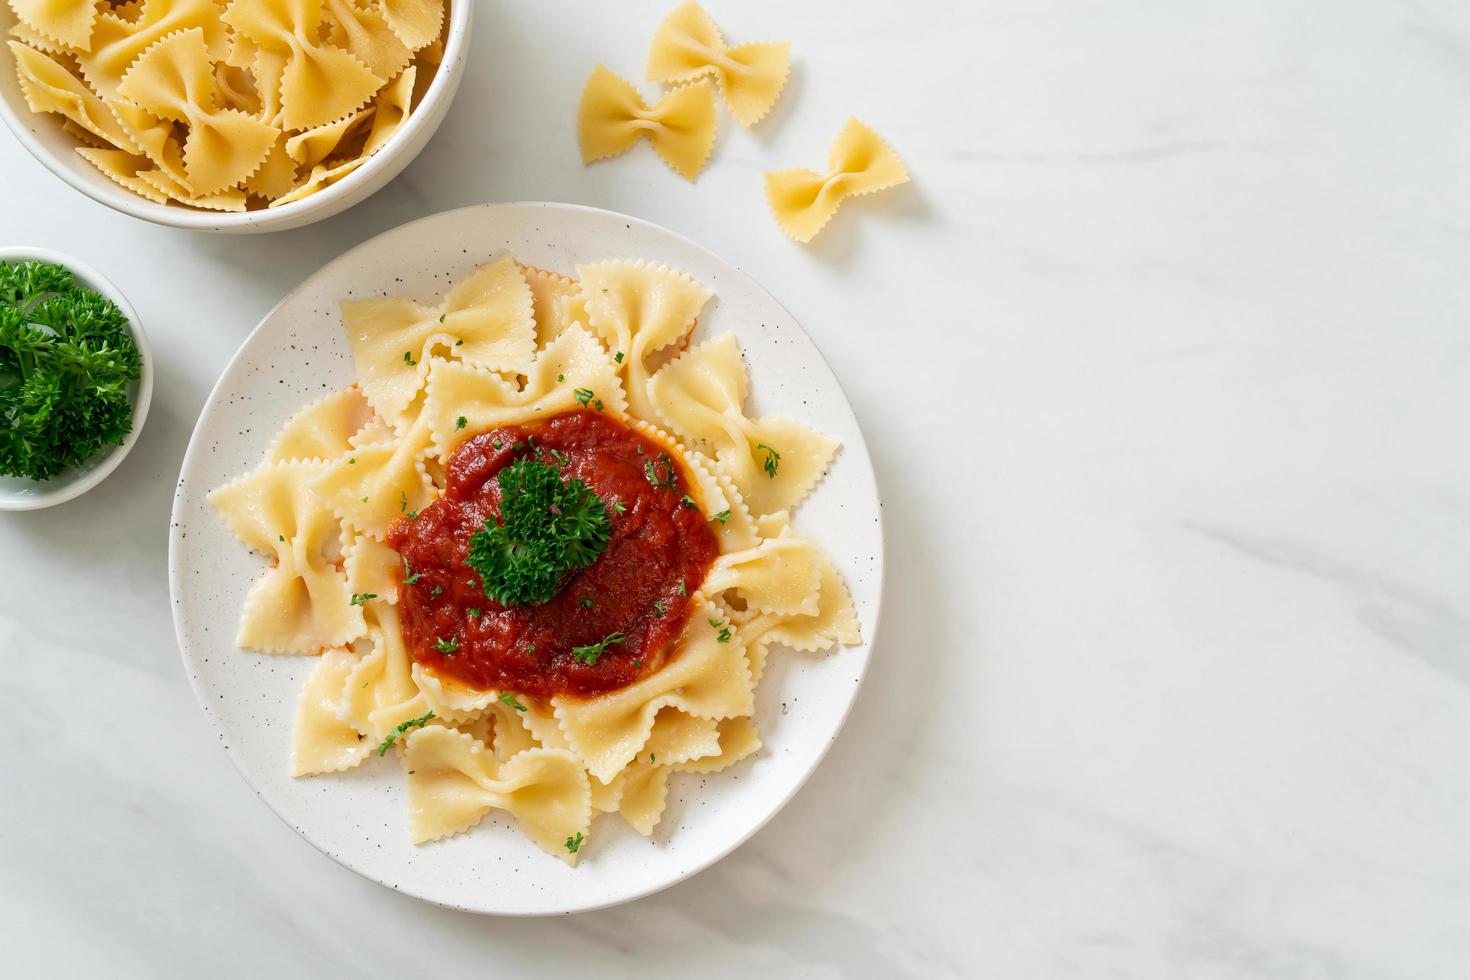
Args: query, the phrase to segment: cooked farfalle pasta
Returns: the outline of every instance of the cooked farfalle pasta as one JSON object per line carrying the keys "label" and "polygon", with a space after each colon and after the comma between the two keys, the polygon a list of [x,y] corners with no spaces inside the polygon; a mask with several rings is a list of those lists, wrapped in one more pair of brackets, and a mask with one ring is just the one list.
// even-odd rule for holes
{"label": "cooked farfalle pasta", "polygon": [[646,136],[656,153],[674,170],[692,182],[712,152],[716,134],[714,95],[704,79],[670,90],[651,108],[632,84],[599,64],[583,88],[578,117],[578,138],[584,164],[623,154]]}
{"label": "cooked farfalle pasta", "polygon": [[690,349],[657,371],[647,383],[647,397],[657,418],[687,444],[716,459],[731,476],[744,501],[756,515],[793,508],[806,496],[825,472],[838,447],[834,441],[802,423],[782,418],[749,418],[743,411],[749,387],[737,340],[727,333]]}
{"label": "cooked farfalle pasta", "polygon": [[[240,645],[273,652],[319,653],[322,657],[300,692],[290,763],[293,776],[325,778],[359,765],[401,767],[407,779],[409,839],[422,844],[467,831],[493,810],[507,811],[535,843],[571,864],[584,854],[598,814],[615,814],[638,834],[652,835],[665,811],[672,777],[719,772],[760,751],[753,692],[775,645],[812,653],[860,641],[856,609],[834,564],[790,525],[789,511],[826,472],[837,443],[794,421],[745,417],[748,383],[738,342],[729,334],[687,347],[712,292],[682,273],[651,263],[614,260],[578,266],[575,278],[501,257],[469,272],[432,308],[399,297],[345,300],[340,307],[358,370],[358,384],[312,402],[290,417],[254,470],[210,495],[227,524],[247,546],[274,559],[247,597]],[[422,575],[397,537],[448,492],[450,458],[475,435],[567,416],[577,411],[616,421],[655,446],[639,476],[657,487],[678,469],[687,485],[682,502],[711,533],[715,554],[699,581],[679,581],[687,616],[632,680],[593,696],[561,692],[538,698],[440,673],[407,638]],[[148,171],[148,160],[125,155],[107,164],[131,180]],[[457,651],[459,637],[447,626],[435,649]],[[315,155],[312,136],[296,152]]]}
{"label": "cooked farfalle pasta", "polygon": [[18,18],[9,43],[27,105],[35,112],[60,115],[63,128],[78,140],[78,153],[110,180],[149,201],[217,211],[239,211],[292,204],[347,178],[402,128],[441,60],[446,0],[148,0],[111,5],[89,0],[10,0]]}
{"label": "cooked farfalle pasta", "polygon": [[789,73],[790,45],[784,42],[749,42],[732,47],[727,46],[718,28],[706,12],[693,0],[689,0],[671,13],[657,29],[651,46],[647,67],[648,80],[680,85],[707,76],[717,80],[721,92],[737,121],[744,127],[752,126],[769,112],[783,89]]}
{"label": "cooked farfalle pasta", "polygon": [[805,243],[814,238],[831,219],[846,198],[868,194],[909,182],[908,174],[897,155],[874,131],[853,117],[845,125],[830,149],[827,173],[821,174],[802,168],[766,172],[765,179],[767,197],[773,214],[785,232],[796,241]]}

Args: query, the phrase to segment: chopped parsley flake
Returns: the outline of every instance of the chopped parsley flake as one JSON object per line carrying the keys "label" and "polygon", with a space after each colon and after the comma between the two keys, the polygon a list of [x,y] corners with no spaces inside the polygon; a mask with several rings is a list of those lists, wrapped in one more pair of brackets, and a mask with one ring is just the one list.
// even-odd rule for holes
{"label": "chopped parsley flake", "polygon": [[422,727],[437,716],[431,711],[417,718],[406,721],[396,727],[383,741],[378,748],[377,753],[380,757],[384,756],[388,750],[400,736],[412,729]]}
{"label": "chopped parsley flake", "polygon": [[586,407],[594,396],[594,392],[590,389],[586,388],[576,388],[573,393],[576,400],[579,405]]}
{"label": "chopped parsley flake", "polygon": [[410,351],[405,351],[403,355],[403,360],[407,365],[412,366],[416,365],[418,362],[413,357]]}
{"label": "chopped parsley flake", "polygon": [[470,618],[477,619],[481,617],[481,610],[477,607],[467,607],[466,611]]}
{"label": "chopped parsley flake", "polygon": [[350,605],[355,606],[360,606],[370,600],[378,598],[378,594],[366,593],[353,593],[350,601]]}
{"label": "chopped parsley flake", "polygon": [[594,607],[594,603],[592,599],[588,597],[582,597],[580,601],[581,608],[590,609]]}
{"label": "chopped parsley flake", "polygon": [[624,353],[620,351],[615,353],[614,358],[614,362],[621,364],[624,359]]}
{"label": "chopped parsley flake", "polygon": [[682,505],[691,509],[697,509],[697,503],[690,495],[684,494],[681,498],[681,503]]}
{"label": "chopped parsley flake", "polygon": [[674,463],[667,453],[660,453],[657,460],[647,460],[644,465],[644,473],[647,480],[655,489],[670,489],[677,488],[678,478]]}
{"label": "chopped parsley flake", "polygon": [[403,563],[404,577],[401,584],[408,585],[413,585],[419,580],[422,574],[421,572],[411,572],[409,564],[405,557]]}
{"label": "chopped parsley flake", "polygon": [[570,652],[574,659],[581,663],[588,665],[594,665],[602,653],[611,645],[622,642],[626,636],[621,632],[614,632],[607,635],[603,640],[596,644],[584,646],[573,647]]}
{"label": "chopped parsley flake", "polygon": [[678,594],[681,596],[687,597],[688,594],[687,590],[686,585],[682,580],[678,587]]}
{"label": "chopped parsley flake", "polygon": [[658,616],[663,617],[667,612],[667,604],[665,600],[660,599],[655,601],[654,608]]}
{"label": "chopped parsley flake", "polygon": [[763,468],[769,478],[775,478],[778,468],[780,460],[780,453],[773,448],[763,443],[757,445],[757,451],[763,451],[767,454],[763,466]]}
{"label": "chopped parsley flake", "polygon": [[578,832],[573,836],[568,836],[565,841],[565,847],[567,851],[574,854],[577,853],[584,841],[583,833]]}
{"label": "chopped parsley flake", "polygon": [[467,418],[461,414],[456,421],[456,430],[463,429],[467,423]]}
{"label": "chopped parsley flake", "polygon": [[436,597],[442,594],[443,590],[442,586],[436,584],[433,588],[431,592],[431,597]]}
{"label": "chopped parsley flake", "polygon": [[498,696],[498,700],[518,711],[524,711],[528,710],[526,705],[520,702],[513,693],[507,692],[501,692]]}
{"label": "chopped parsley flake", "polygon": [[452,637],[447,641],[437,637],[433,646],[439,653],[450,654],[458,650],[459,643],[457,637]]}
{"label": "chopped parsley flake", "polygon": [[626,505],[621,500],[613,501],[612,507],[616,513],[621,514],[626,511]]}
{"label": "chopped parsley flake", "polygon": [[714,516],[714,519],[722,524],[727,523],[731,515],[731,510],[727,509]]}

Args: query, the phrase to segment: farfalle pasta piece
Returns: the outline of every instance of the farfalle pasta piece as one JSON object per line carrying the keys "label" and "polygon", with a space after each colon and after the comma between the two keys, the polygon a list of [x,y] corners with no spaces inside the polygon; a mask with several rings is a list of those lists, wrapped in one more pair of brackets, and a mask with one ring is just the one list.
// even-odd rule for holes
{"label": "farfalle pasta piece", "polygon": [[421,718],[430,711],[425,697],[419,690],[413,678],[411,659],[402,639],[398,609],[394,606],[378,600],[364,604],[368,636],[373,649],[359,659],[347,676],[337,711],[339,720],[351,727],[376,749],[401,725],[411,720]]}
{"label": "farfalle pasta piece", "polygon": [[365,444],[323,466],[311,487],[330,510],[352,528],[381,540],[395,521],[409,513],[420,511],[434,499],[434,492],[424,462],[431,447],[431,434],[427,419],[422,416],[405,433],[388,441]]}
{"label": "farfalle pasta piece", "polygon": [[276,558],[274,564],[251,586],[236,643],[240,646],[272,653],[316,653],[329,647],[339,647],[364,634],[366,626],[360,609],[350,605],[346,577],[335,563],[341,550],[339,522],[308,487],[327,467],[312,461],[266,465],[210,493],[209,499],[235,535],[251,550]]}
{"label": "farfalle pasta piece", "polygon": [[415,51],[435,43],[439,39],[445,17],[444,0],[378,0],[378,6],[390,27],[406,46]]}
{"label": "farfalle pasta piece", "polygon": [[183,143],[184,167],[193,196],[208,196],[238,184],[260,167],[281,131],[240,110],[218,108],[215,104],[215,83],[203,31],[196,28],[169,35],[139,55],[118,85],[119,95],[158,117],[188,124],[188,134]]}
{"label": "farfalle pasta piece", "polygon": [[40,35],[69,48],[86,51],[91,46],[91,37],[98,14],[98,0],[9,0],[9,4],[21,22]]}
{"label": "farfalle pasta piece", "polygon": [[679,645],[679,653],[661,669],[634,684],[589,701],[557,696],[551,699],[555,715],[574,752],[585,762],[589,773],[606,783],[637,756],[649,739],[658,712],[669,705],[695,717],[715,719],[749,714],[754,707],[749,668],[738,636],[726,635],[724,642],[708,620],[720,620],[720,610],[709,601],[697,602]]}
{"label": "farfalle pasta piece", "polygon": [[[171,121],[157,116],[145,109],[121,98],[115,98],[109,105],[113,115],[132,141],[140,147],[142,152],[154,165],[154,169],[170,179],[170,187],[177,185],[185,196],[191,196],[183,156],[183,146]],[[155,187],[156,194],[166,192]]]}
{"label": "farfalle pasta piece", "polygon": [[743,414],[748,382],[737,339],[728,333],[696,345],[659,369],[646,385],[647,397],[657,418],[689,445],[714,456],[720,466],[726,468],[754,516],[793,507],[805,497],[825,473],[839,445],[836,441],[794,420],[772,417],[752,419]]}
{"label": "farfalle pasta piece", "polygon": [[362,763],[373,747],[358,731],[338,717],[338,709],[349,675],[358,662],[356,655],[344,650],[329,650],[320,657],[316,667],[300,692],[293,734],[291,756],[291,773],[293,777],[343,771]]}
{"label": "farfalle pasta piece", "polygon": [[364,105],[385,81],[348,51],[320,41],[324,12],[319,0],[234,0],[222,15],[225,22],[260,47],[288,53],[280,78],[281,126],[288,130],[310,129],[339,119]]}
{"label": "farfalle pasta piece", "polygon": [[19,85],[28,105],[33,111],[59,114],[113,146],[135,154],[142,150],[130,137],[103,100],[61,64],[45,53],[11,40],[8,45],[15,58]]}
{"label": "farfalle pasta piece", "polygon": [[287,139],[285,145],[286,153],[296,165],[311,168],[338,152],[354,131],[370,120],[372,110],[359,110],[331,123],[294,134]]}
{"label": "farfalle pasta piece", "polygon": [[790,45],[784,42],[750,42],[729,48],[712,19],[697,3],[690,0],[673,11],[657,29],[651,47],[647,67],[647,79],[672,84],[681,84],[706,76],[714,77],[736,120],[744,127],[752,126],[769,112],[783,89],[789,73]]}
{"label": "farfalle pasta piece", "polygon": [[868,127],[852,117],[840,132],[829,153],[827,174],[820,174],[802,167],[766,172],[764,176],[768,202],[777,221],[790,237],[803,244],[812,240],[831,219],[846,198],[868,194],[909,182],[908,175],[897,154]]}
{"label": "farfalle pasta piece", "polygon": [[413,667],[413,676],[429,707],[437,716],[451,720],[473,717],[499,702],[498,691],[472,688],[452,678],[441,677],[423,665],[415,663]]}
{"label": "farfalle pasta piece", "polygon": [[582,90],[578,118],[578,138],[584,165],[621,154],[632,148],[640,138],[647,137],[656,153],[675,171],[691,181],[700,173],[712,150],[717,130],[713,92],[705,80],[669,90],[651,109],[632,84],[598,64]]}
{"label": "farfalle pasta piece", "polygon": [[531,289],[509,255],[496,262],[483,265],[451,289],[442,304],[429,308],[403,298],[342,301],[341,312],[364,393],[380,416],[401,425],[429,374],[432,358],[437,355],[489,370],[523,372],[529,367],[534,351],[535,330]]}
{"label": "farfalle pasta piece", "polygon": [[360,5],[348,0],[326,0],[325,6],[333,44],[346,50],[378,76],[385,79],[393,78],[406,68],[412,59],[413,52],[392,29],[380,8],[373,5]]}
{"label": "farfalle pasta piece", "polygon": [[461,441],[487,429],[570,410],[585,404],[621,416],[627,409],[613,361],[587,332],[575,324],[538,352],[526,372],[526,386],[519,389],[487,371],[450,361],[437,361],[430,376],[422,416],[432,428],[434,447],[440,458],[447,459]]}
{"label": "farfalle pasta piece", "polygon": [[574,323],[587,324],[587,314],[582,302],[580,285],[574,279],[549,270],[531,266],[519,265],[532,292],[537,346],[542,347],[558,336]]}
{"label": "farfalle pasta piece", "polygon": [[139,174],[140,179],[147,181],[171,200],[201,209],[231,212],[238,212],[246,210],[247,197],[245,192],[238,188],[228,188],[209,195],[195,195],[187,185],[161,170],[154,170],[149,172]]}
{"label": "farfalle pasta piece", "polygon": [[665,266],[645,262],[608,261],[576,266],[589,327],[604,341],[615,360],[624,379],[630,413],[648,420],[658,419],[646,390],[649,377],[649,360],[654,354],[683,342],[693,329],[703,308],[713,295],[704,285]]}
{"label": "farfalle pasta piece", "polygon": [[139,174],[153,169],[153,163],[146,158],[115,149],[107,150],[88,147],[78,147],[77,152],[112,181],[140,196],[160,204],[167,203],[170,198],[149,181],[141,178]]}
{"label": "farfalle pasta piece", "polygon": [[282,133],[273,146],[259,169],[247,179],[242,186],[250,194],[269,200],[277,198],[291,192],[297,183],[298,171],[297,165],[286,150],[289,137]]}
{"label": "farfalle pasta piece", "polygon": [[419,845],[469,830],[493,808],[510,811],[523,831],[542,848],[573,865],[578,855],[564,846],[567,840],[590,831],[591,811],[587,775],[573,755],[563,750],[536,748],[517,753],[502,764],[473,736],[435,725],[414,732],[407,737],[405,763],[407,773],[410,840]]}
{"label": "farfalle pasta piece", "polygon": [[378,599],[391,605],[398,602],[397,588],[401,578],[401,558],[396,551],[369,535],[358,535],[347,549],[344,568],[353,600],[362,605],[371,599]]}
{"label": "farfalle pasta piece", "polygon": [[721,771],[753,754],[763,746],[753,719],[748,716],[738,716],[718,721],[719,751],[715,754],[702,757],[678,764],[673,767],[679,771],[707,774]]}
{"label": "farfalle pasta piece", "polygon": [[814,616],[819,612],[818,590],[821,580],[821,553],[814,543],[803,537],[791,535],[761,541],[757,546],[746,551],[719,555],[700,589],[710,596],[733,590],[748,606],[761,612]]}
{"label": "farfalle pasta piece", "polygon": [[635,831],[646,837],[651,835],[666,807],[669,769],[665,766],[636,762],[623,771],[619,776],[620,788],[617,798],[617,811]]}
{"label": "farfalle pasta piece", "polygon": [[203,32],[211,61],[223,60],[229,50],[228,35],[216,0],[144,0],[134,19],[123,15],[125,8],[105,9],[97,19],[90,50],[78,53],[77,58],[83,77],[104,98],[114,98],[118,86],[128,69],[142,53],[167,36],[184,30],[197,29]]}
{"label": "farfalle pasta piece", "polygon": [[288,421],[276,437],[266,455],[266,462],[282,462],[290,460],[332,460],[352,449],[351,438],[373,419],[373,413],[358,387],[352,387],[327,395],[297,411]]}

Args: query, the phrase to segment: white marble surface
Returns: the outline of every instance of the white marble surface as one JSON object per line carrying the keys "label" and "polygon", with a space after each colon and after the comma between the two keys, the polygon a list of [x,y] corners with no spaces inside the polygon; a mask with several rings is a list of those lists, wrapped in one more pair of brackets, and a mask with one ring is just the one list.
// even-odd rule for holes
{"label": "white marble surface", "polygon": [[[596,60],[632,75],[667,1],[483,3],[469,75],[444,129],[401,179],[348,214],[302,231],[251,239],[193,235],[142,225],[82,200],[2,138],[0,239],[70,250],[112,275],[145,317],[157,354],[157,400],[138,448],[108,483],[79,501],[41,514],[1,515],[0,739],[0,961],[12,976],[536,975],[540,976],[1461,977],[1470,958],[1470,509],[1469,185],[1470,7],[1451,1],[984,0],[924,4],[709,2],[733,39],[791,38],[797,69],[777,112],[752,134],[726,124],[709,172],[689,187],[646,152],[584,170],[571,127],[579,85]],[[218,371],[257,318],[306,274],[355,243],[408,219],[470,202],[553,198],[627,211],[682,231],[749,270],[799,316],[833,363],[863,420],[886,499],[890,586],[873,670],[846,731],[804,792],[745,848],[690,882],[634,905],[566,920],[491,921],[428,907],[359,879],[318,854],[259,804],[207,732],[175,653],[164,565],[171,487],[194,419]],[[812,248],[791,245],[763,212],[761,169],[818,162],[847,113],[858,113],[894,143],[916,178],[910,187],[851,206]]]}

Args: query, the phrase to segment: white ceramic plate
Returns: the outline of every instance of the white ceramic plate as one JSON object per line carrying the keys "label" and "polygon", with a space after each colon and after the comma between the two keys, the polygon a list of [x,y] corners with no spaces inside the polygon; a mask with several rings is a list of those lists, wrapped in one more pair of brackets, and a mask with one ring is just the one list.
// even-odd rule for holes
{"label": "white ceramic plate", "polygon": [[[550,914],[604,907],[653,892],[705,868],[751,836],[787,802],[819,763],[844,721],[865,671],[879,611],[883,564],[879,503],[871,465],[857,422],[831,370],[792,316],[748,276],[698,246],[662,228],[613,212],[556,204],[509,204],[467,208],[422,219],[381,235],[330,263],[283,300],[251,334],[219,380],[196,427],[183,466],[173,511],[170,548],[171,589],[178,640],[196,695],[238,768],[266,803],[302,836],[335,860],[377,882],[441,905],[484,913]],[[263,565],[232,538],[205,499],[207,492],[257,464],[277,430],[301,404],[355,380],[337,309],[339,298],[392,292],[429,302],[471,269],[507,250],[524,262],[571,273],[576,263],[614,257],[645,258],[683,269],[715,291],[695,338],[735,331],[745,349],[756,413],[791,415],[830,433],[844,444],[829,474],[795,515],[795,526],[825,547],[848,582],[859,613],[865,644],[815,656],[776,651],[757,691],[757,720],[766,748],[751,759],[713,776],[673,775],[668,808],[650,843],[613,816],[602,816],[576,869],[537,849],[504,814],[493,812],[477,828],[447,841],[416,847],[407,842],[403,775],[398,760],[373,758],[349,773],[292,780],[287,771],[296,694],[315,661],[309,657],[277,657],[241,651],[233,644],[243,597]]]}

